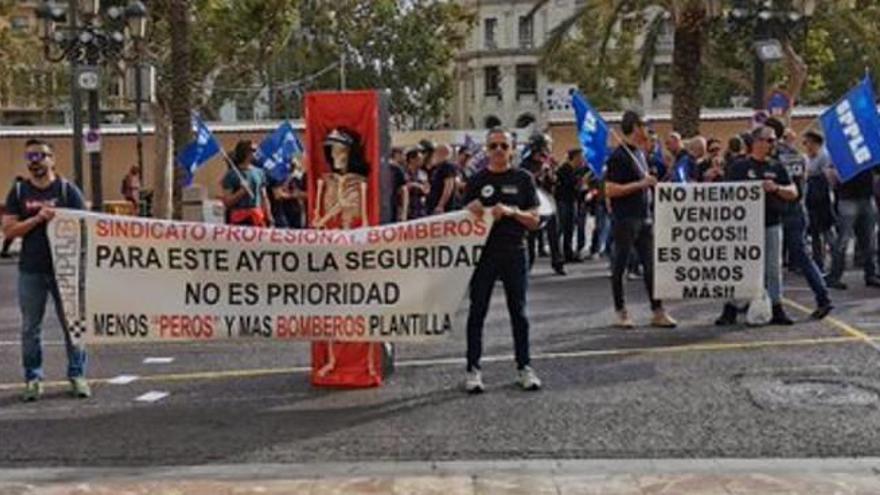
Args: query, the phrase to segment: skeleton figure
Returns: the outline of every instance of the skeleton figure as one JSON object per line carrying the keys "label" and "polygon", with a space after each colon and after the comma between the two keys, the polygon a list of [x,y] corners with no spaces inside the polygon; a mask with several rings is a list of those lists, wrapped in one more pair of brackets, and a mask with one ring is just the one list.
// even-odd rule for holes
{"label": "skeleton figure", "polygon": [[336,228],[349,229],[366,225],[367,207],[367,166],[363,160],[359,140],[353,133],[344,129],[333,129],[324,140],[325,158],[330,165],[332,170],[321,175],[318,179],[313,225],[315,229]]}

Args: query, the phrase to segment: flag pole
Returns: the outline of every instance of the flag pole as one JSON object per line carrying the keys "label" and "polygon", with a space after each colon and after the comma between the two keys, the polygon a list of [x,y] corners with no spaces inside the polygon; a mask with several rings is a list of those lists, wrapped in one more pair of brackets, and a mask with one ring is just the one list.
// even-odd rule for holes
{"label": "flag pole", "polygon": [[233,162],[218,141],[218,147],[228,167],[232,169],[236,174],[241,182],[242,186],[246,191],[251,199],[255,199],[256,197],[250,186],[248,182],[237,166]]}

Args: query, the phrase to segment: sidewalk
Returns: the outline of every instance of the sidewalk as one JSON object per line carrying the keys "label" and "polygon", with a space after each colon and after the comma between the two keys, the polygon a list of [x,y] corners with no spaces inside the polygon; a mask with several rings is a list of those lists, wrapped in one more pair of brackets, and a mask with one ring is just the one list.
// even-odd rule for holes
{"label": "sidewalk", "polygon": [[611,495],[696,494],[746,495],[879,494],[880,487],[880,458],[859,459],[641,460],[454,462],[430,463],[405,462],[328,464],[199,466],[187,468],[49,469],[0,469],[0,495],[65,495],[69,494],[232,495],[259,494],[358,495],[362,494],[439,495],[579,495],[594,494]]}

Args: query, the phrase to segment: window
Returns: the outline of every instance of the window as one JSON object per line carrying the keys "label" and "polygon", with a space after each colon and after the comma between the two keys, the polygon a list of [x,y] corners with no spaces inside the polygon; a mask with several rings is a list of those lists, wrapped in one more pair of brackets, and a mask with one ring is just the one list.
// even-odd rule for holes
{"label": "window", "polygon": [[533,28],[534,24],[534,16],[524,16],[519,18],[519,24],[518,28],[519,38],[519,44],[520,48],[530,49],[534,47],[534,40],[533,36],[534,30]]}
{"label": "window", "polygon": [[523,95],[535,95],[537,91],[537,71],[535,65],[516,65],[516,92],[517,98]]}
{"label": "window", "polygon": [[654,65],[653,96],[655,99],[662,95],[669,94],[672,92],[672,69],[670,64]]}
{"label": "window", "polygon": [[484,68],[484,81],[485,87],[484,96],[494,96],[501,97],[500,78],[500,71],[498,66],[489,66]]}
{"label": "window", "polygon": [[22,31],[28,29],[30,24],[28,17],[22,16],[16,16],[11,19],[11,26],[13,30],[18,31]]}
{"label": "window", "polygon": [[497,49],[496,37],[497,24],[497,18],[486,18],[484,22],[484,33],[485,49]]}

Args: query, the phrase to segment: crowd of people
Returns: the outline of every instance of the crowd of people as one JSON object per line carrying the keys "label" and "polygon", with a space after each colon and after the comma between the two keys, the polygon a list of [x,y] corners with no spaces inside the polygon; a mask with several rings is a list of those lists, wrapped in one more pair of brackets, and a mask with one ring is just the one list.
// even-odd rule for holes
{"label": "crowd of people", "polygon": [[[828,156],[822,133],[809,129],[801,135],[775,118],[729,139],[725,148],[719,138],[695,136],[685,140],[673,131],[662,140],[636,112],[624,112],[616,145],[598,175],[580,147],[568,150],[561,164],[553,158],[552,140],[543,133],[534,134],[519,148],[513,135],[502,128],[488,131],[485,146],[454,146],[424,140],[410,148],[394,148],[389,158],[394,221],[405,221],[465,208],[479,214],[488,209],[496,220],[470,285],[466,390],[473,393],[484,390],[479,368],[483,325],[495,280],[503,281],[512,323],[519,384],[528,391],[542,386],[529,361],[529,324],[525,308],[529,273],[537,257],[549,255],[553,272],[565,276],[565,265],[597,257],[609,258],[613,299],[618,328],[634,328],[624,297],[624,278],[643,279],[653,313],[650,325],[668,329],[677,325],[653,292],[653,190],[659,182],[761,181],[765,194],[765,289],[772,308],[771,324],[792,325],[782,306],[784,267],[805,277],[816,299],[815,319],[825,318],[833,309],[828,289],[846,290],[842,280],[850,241],[855,238],[855,263],[863,268],[865,286],[879,288],[878,263],[880,183],[871,168],[844,182]],[[49,143],[33,139],[26,144],[29,177],[17,179],[6,198],[3,230],[6,241],[22,236],[19,287],[23,320],[23,361],[26,382],[25,399],[34,400],[42,393],[41,321],[47,299],[51,295],[62,318],[45,229],[56,207],[83,208],[82,192],[54,172],[54,151]],[[232,163],[221,183],[229,224],[304,229],[308,211],[305,172],[297,161],[281,181],[254,165],[255,145],[241,140],[230,154]],[[74,394],[86,398],[92,393],[84,379],[85,353],[66,336],[71,386]],[[733,325],[744,310],[743,301],[727,301],[716,325]],[[123,195],[134,203],[139,196],[139,170],[133,168],[123,182]]]}

